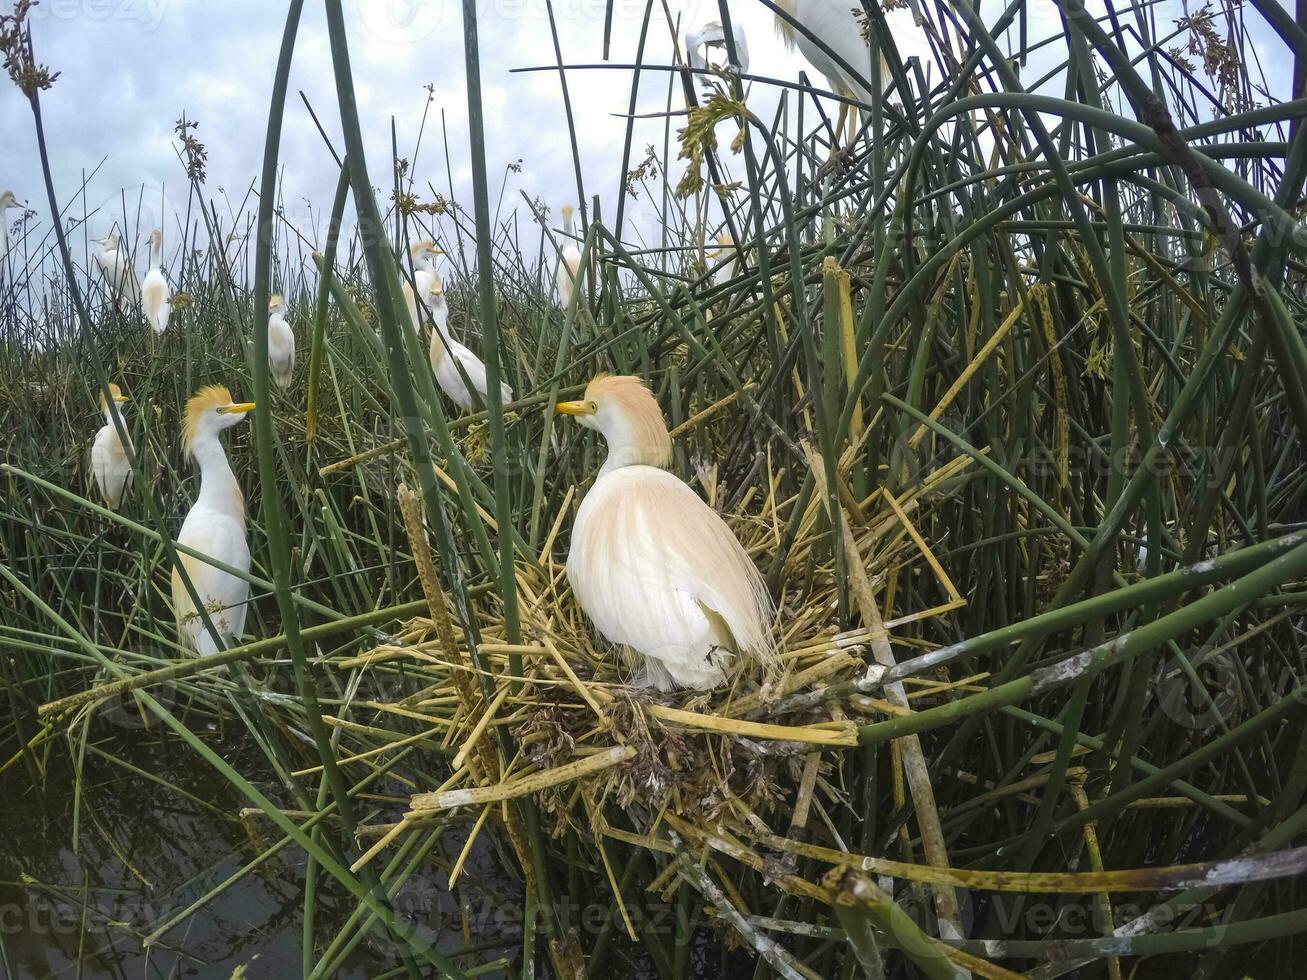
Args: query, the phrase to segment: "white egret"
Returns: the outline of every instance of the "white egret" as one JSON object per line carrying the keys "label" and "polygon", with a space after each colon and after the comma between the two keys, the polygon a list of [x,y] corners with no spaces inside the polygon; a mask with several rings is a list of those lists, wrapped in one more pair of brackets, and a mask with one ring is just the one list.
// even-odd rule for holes
{"label": "white egret", "polygon": [[141,286],[142,309],[148,323],[152,326],[156,335],[162,335],[166,330],[171,312],[167,282],[162,271],[162,230],[154,229],[150,235],[150,267]]}
{"label": "white egret", "polygon": [[[721,48],[726,52],[725,32],[720,22],[712,21],[701,26],[697,31],[687,32],[685,36],[685,47],[688,64],[692,69],[701,70],[707,68],[710,62],[711,48]],[[732,31],[736,52],[737,62],[730,65],[731,70],[738,74],[748,73],[749,56],[746,36],[740,24],[732,24]]]}
{"label": "white egret", "polygon": [[566,572],[578,603],[606,639],[644,656],[645,681],[663,692],[677,687],[707,689],[723,684],[731,657],[739,655],[771,666],[776,656],[771,634],[772,605],[761,575],[726,523],[680,479],[663,469],[671,460],[671,441],[661,410],[646,385],[638,377],[602,375],[589,383],[582,400],[557,404],[556,410],[603,434],[609,454],[576,514]]}
{"label": "white egret", "polygon": [[295,336],[290,326],[282,314],[285,304],[281,294],[273,294],[269,301],[268,343],[269,368],[271,377],[280,387],[285,388],[291,384],[296,358]]}
{"label": "white egret", "polygon": [[105,282],[107,291],[121,313],[125,315],[140,302],[140,284],[128,257],[120,251],[120,240],[116,231],[112,230],[103,238],[96,241],[100,248],[95,254],[95,258]]}
{"label": "white egret", "polygon": [[7,219],[6,214],[8,210],[20,207],[13,191],[7,190],[0,192],[0,262],[2,262],[7,254],[10,245]]}
{"label": "white egret", "polygon": [[[203,388],[187,402],[182,439],[184,451],[194,458],[200,470],[200,493],[186,517],[177,539],[180,544],[246,573],[250,567],[250,553],[247,539],[243,496],[219,438],[220,432],[241,422],[256,406],[252,403],[234,403],[226,386],[211,386]],[[242,635],[249,595],[248,581],[193,557],[179,553],[180,561],[215,629],[223,638]],[[172,596],[181,641],[203,655],[216,653],[219,649],[185,587],[177,569],[172,570]]]}
{"label": "white egret", "polygon": [[92,472],[97,489],[111,510],[117,510],[132,479],[132,473],[128,457],[114,420],[115,416],[122,419],[120,406],[128,401],[116,384],[110,383],[108,387],[111,397],[108,401],[101,392],[98,404],[107,422],[97,433],[92,444],[90,456]]}
{"label": "white egret", "polygon": [[[486,404],[488,385],[486,366],[475,353],[451,337],[448,330],[449,310],[442,283],[437,275],[432,285],[428,303],[435,326],[432,332],[429,348],[429,358],[438,386],[453,401],[465,410],[475,410],[478,405],[462,376],[465,372],[482,405]],[[506,383],[500,382],[501,402],[506,403],[513,399],[513,389]]]}
{"label": "white egret", "polygon": [[707,253],[708,260],[713,263],[726,259],[712,274],[711,281],[713,285],[718,285],[729,280],[734,277],[736,265],[736,251],[734,239],[728,234],[719,234],[716,239],[718,248]]}
{"label": "white egret", "polygon": [[562,210],[566,238],[560,248],[560,257],[555,278],[561,306],[565,311],[570,304],[574,288],[579,281],[581,257],[581,251],[576,243],[572,207],[566,205]]}
{"label": "white egret", "polygon": [[[861,79],[852,75],[814,41],[776,13],[777,32],[791,49],[795,47],[826,79],[831,91],[845,98],[854,99],[869,107],[874,97],[863,81],[879,85],[883,92],[891,80],[888,65],[882,50],[878,71],[872,72],[870,49],[863,32],[866,25],[853,11],[857,4],[845,0],[775,0],[782,10],[809,31],[860,75]],[[856,134],[858,115],[856,108],[841,102],[832,157],[838,152],[846,118],[850,125],[848,139],[850,144]]]}

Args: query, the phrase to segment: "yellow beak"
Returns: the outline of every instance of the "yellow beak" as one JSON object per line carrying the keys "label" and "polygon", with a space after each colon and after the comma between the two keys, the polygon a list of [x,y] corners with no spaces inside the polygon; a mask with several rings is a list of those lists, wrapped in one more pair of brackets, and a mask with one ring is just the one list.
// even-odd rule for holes
{"label": "yellow beak", "polygon": [[566,415],[577,416],[587,416],[595,414],[595,408],[592,403],[585,401],[571,401],[565,402],[557,403],[555,407],[557,413]]}
{"label": "yellow beak", "polygon": [[248,402],[246,403],[234,403],[228,406],[223,406],[216,409],[217,413],[222,414],[249,413],[256,408],[255,402]]}
{"label": "yellow beak", "polygon": [[114,396],[114,401],[119,404],[125,403],[129,402],[129,397],[122,395]]}

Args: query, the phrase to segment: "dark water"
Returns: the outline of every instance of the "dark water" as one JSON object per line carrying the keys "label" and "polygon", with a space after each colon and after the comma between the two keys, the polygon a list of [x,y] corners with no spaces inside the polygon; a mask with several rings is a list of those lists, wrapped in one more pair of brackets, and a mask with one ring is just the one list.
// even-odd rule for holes
{"label": "dark water", "polygon": [[[227,980],[242,965],[249,980],[300,977],[305,860],[302,851],[290,844],[145,949],[141,939],[281,839],[278,831],[261,815],[243,821],[236,816],[249,803],[180,741],[154,730],[97,732],[93,726],[89,744],[175,786],[166,787],[88,750],[83,754],[80,799],[74,794],[73,745],[63,738],[40,758],[45,772],[34,773],[21,759],[0,775],[0,978],[213,978]],[[449,893],[445,871],[463,848],[466,827],[448,829],[422,866],[393,899],[393,906],[428,942],[448,955],[466,950],[463,968],[507,956],[516,969],[521,947],[521,887],[515,873],[506,872],[490,833],[479,836],[454,894]],[[699,928],[690,949],[687,976],[720,978],[753,976],[752,958],[738,951],[724,955],[715,933]],[[319,874],[315,909],[320,949],[345,923],[355,903],[329,876]],[[394,947],[371,935],[347,959],[337,978],[371,978],[399,964]],[[593,975],[635,980],[655,975],[641,946],[627,942],[618,929],[604,968]],[[267,769],[263,759],[248,743],[226,744],[214,736],[213,747],[246,776]],[[573,907],[611,909],[611,894],[570,896]],[[393,806],[364,814],[368,822],[392,822],[403,808]],[[289,806],[278,784],[255,783],[270,798]],[[0,742],[0,763],[9,762],[16,749]],[[403,797],[404,786],[376,787]],[[543,938],[537,968],[545,975]],[[384,867],[389,851],[374,866]]]}
{"label": "dark water", "polygon": [[[66,745],[51,751],[41,790],[21,760],[0,777],[0,974],[20,978],[230,977],[236,966],[247,965],[249,977],[291,978],[301,974],[304,855],[290,845],[145,949],[141,939],[281,838],[261,815],[243,822],[235,816],[248,803],[183,745],[146,732],[130,741],[116,737],[92,744],[170,782],[202,804],[87,751],[82,766],[82,799],[74,799],[72,767]],[[395,899],[396,906],[438,948],[457,951],[465,946],[457,899],[444,889],[444,873],[434,866],[430,875],[412,877]],[[474,900],[521,903],[516,882],[502,873],[491,847],[475,849],[458,893],[482,891]],[[343,925],[354,904],[326,875],[319,877],[315,912],[324,940]],[[396,965],[394,952],[370,936],[349,958],[339,977],[369,977]],[[475,963],[514,953],[503,932],[478,943]],[[432,854],[452,861],[463,841],[451,833]],[[238,762],[230,748],[223,755],[249,774],[249,759]],[[277,800],[274,786],[259,786]]]}

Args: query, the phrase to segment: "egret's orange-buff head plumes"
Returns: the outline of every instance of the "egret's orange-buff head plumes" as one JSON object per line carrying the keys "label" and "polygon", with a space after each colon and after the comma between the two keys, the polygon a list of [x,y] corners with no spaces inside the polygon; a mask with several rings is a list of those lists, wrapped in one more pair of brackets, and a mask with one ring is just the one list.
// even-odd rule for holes
{"label": "egret's orange-buff head plumes", "polygon": [[284,307],[284,299],[282,295],[278,293],[275,293],[270,296],[269,303],[269,312],[275,312]]}
{"label": "egret's orange-buff head plumes", "polygon": [[599,431],[608,443],[609,455],[604,465],[604,471],[635,464],[665,467],[671,462],[671,440],[661,409],[645,382],[638,377],[600,375],[589,382],[582,401],[559,403],[557,412],[574,416],[581,425]]}
{"label": "egret's orange-buff head plumes", "polygon": [[427,239],[424,239],[413,242],[410,246],[410,254],[414,259],[418,259],[425,255],[435,256],[444,254],[442,250],[438,248],[433,240]]}
{"label": "egret's orange-buff head plumes", "polygon": [[187,402],[182,433],[182,447],[186,452],[190,452],[203,420],[211,412],[220,407],[232,404],[232,397],[228,387],[220,385],[210,385],[202,388]]}
{"label": "egret's orange-buff head plumes", "polygon": [[18,207],[17,201],[13,191],[6,190],[0,193],[0,210]]}
{"label": "egret's orange-buff head plumes", "polygon": [[159,229],[155,229],[150,233],[149,240],[152,246],[157,248],[162,246],[162,231]]}
{"label": "egret's orange-buff head plumes", "polygon": [[[118,404],[124,403],[128,401],[127,397],[123,395],[118,385],[114,383],[108,383],[109,392],[114,402]],[[107,404],[103,391],[99,395],[99,405],[102,413],[107,411]]]}
{"label": "egret's orange-buff head plumes", "polygon": [[182,447],[188,454],[194,451],[197,438],[206,431],[214,435],[219,431],[241,421],[248,412],[254,409],[254,403],[234,403],[229,388],[221,385],[213,385],[202,388],[187,402],[182,432]]}

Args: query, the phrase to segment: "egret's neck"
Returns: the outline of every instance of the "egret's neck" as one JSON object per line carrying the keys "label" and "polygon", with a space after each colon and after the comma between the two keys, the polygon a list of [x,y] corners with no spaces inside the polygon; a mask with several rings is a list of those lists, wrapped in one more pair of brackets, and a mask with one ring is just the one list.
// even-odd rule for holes
{"label": "egret's neck", "polygon": [[198,435],[192,447],[192,453],[200,469],[201,475],[200,495],[197,503],[231,516],[243,522],[244,518],[244,505],[242,493],[217,435],[212,433]]}
{"label": "egret's neck", "polygon": [[608,453],[599,473],[600,477],[626,466],[643,465],[664,468],[671,462],[670,439],[664,423],[656,427],[649,424],[634,424],[634,420],[619,417],[608,421],[601,431],[608,446]]}
{"label": "egret's neck", "polygon": [[447,302],[442,296],[428,301],[428,308],[437,329],[445,338],[449,338],[448,327],[449,311]]}
{"label": "egret's neck", "polygon": [[448,317],[448,306],[441,302],[427,306],[431,313],[434,325],[430,342],[430,359],[433,367],[443,361],[450,354],[449,347],[450,340],[447,327]]}
{"label": "egret's neck", "polygon": [[124,433],[128,427],[125,418],[115,410],[115,407],[111,406],[104,409],[104,417],[112,438],[121,442],[118,432],[118,428],[115,423],[115,415],[121,422]]}
{"label": "egret's neck", "polygon": [[573,215],[569,213],[564,219],[564,230],[569,238],[575,238],[574,221]]}
{"label": "egret's neck", "polygon": [[151,268],[161,268],[161,252],[162,246],[161,242],[156,243],[152,241],[150,247],[150,264]]}

